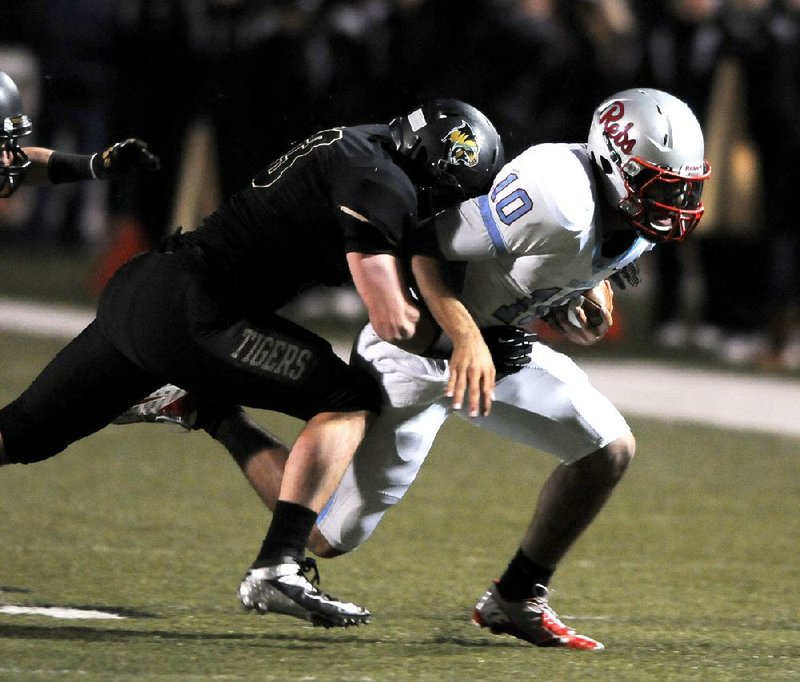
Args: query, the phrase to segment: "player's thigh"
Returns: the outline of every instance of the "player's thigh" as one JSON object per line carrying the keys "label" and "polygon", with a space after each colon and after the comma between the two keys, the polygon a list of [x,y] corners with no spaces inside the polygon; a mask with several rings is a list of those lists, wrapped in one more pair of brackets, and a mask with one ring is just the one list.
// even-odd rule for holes
{"label": "player's thigh", "polygon": [[318,518],[317,525],[329,544],[341,551],[352,551],[371,536],[386,511],[401,500],[415,479],[448,413],[447,406],[441,402],[429,406],[397,408],[386,407],[371,425],[366,436],[333,496]]}
{"label": "player's thigh", "polygon": [[496,385],[496,396],[491,415],[475,420],[482,428],[554,455],[566,463],[574,461],[631,432],[623,417],[610,401],[591,384],[586,374],[570,358],[541,344],[535,344],[531,364],[515,374],[501,378]]}
{"label": "player's thigh", "polygon": [[171,369],[171,379],[174,383],[224,402],[277,411],[305,420],[323,412],[350,412],[364,410],[376,413],[380,410],[380,392],[377,383],[364,369],[350,366],[335,354],[329,342],[306,329],[276,314],[268,314],[255,321],[248,319],[237,319],[195,329],[192,333],[191,349],[175,359]]}
{"label": "player's thigh", "polygon": [[105,332],[119,349],[147,370],[199,395],[205,403],[235,404],[278,411],[306,420],[322,412],[378,411],[380,403],[379,387],[365,370],[352,368],[335,355],[330,344],[320,337],[269,310],[263,311],[252,300],[244,301],[204,268],[189,250],[180,250],[175,254],[153,252],[132,261],[116,275],[104,294],[100,307],[100,321]]}
{"label": "player's thigh", "polygon": [[160,385],[160,379],[141,370],[116,350],[98,330],[96,322],[92,322],[86,329],[62,349],[18,398],[0,411],[0,430],[9,458],[13,461],[38,461],[56,454],[73,442],[99,430],[130,405]]}

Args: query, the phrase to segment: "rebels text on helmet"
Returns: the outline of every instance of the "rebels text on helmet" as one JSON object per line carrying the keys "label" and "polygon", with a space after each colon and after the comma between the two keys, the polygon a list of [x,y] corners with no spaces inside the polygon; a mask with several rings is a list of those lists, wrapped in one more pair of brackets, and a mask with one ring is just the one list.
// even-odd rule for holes
{"label": "rebels text on helmet", "polygon": [[629,122],[623,128],[619,122],[625,116],[625,109],[624,104],[620,101],[614,101],[599,114],[599,123],[603,126],[603,130],[608,139],[624,153],[630,155],[632,153],[637,141],[635,138],[630,137],[629,133],[633,127],[633,122]]}

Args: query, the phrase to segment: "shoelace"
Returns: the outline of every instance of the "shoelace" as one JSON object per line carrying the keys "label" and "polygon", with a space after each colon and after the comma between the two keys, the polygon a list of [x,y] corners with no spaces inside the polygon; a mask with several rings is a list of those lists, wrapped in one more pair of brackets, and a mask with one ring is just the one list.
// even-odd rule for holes
{"label": "shoelace", "polygon": [[[312,584],[318,586],[320,583],[320,576],[316,560],[312,557],[306,557],[298,562],[299,564],[298,574],[303,575]],[[313,575],[309,578],[304,575],[313,571]]]}
{"label": "shoelace", "polygon": [[542,620],[542,624],[548,629],[560,636],[575,632],[562,622],[554,610],[550,607],[546,598],[538,597],[533,597],[526,600],[532,606],[541,613]]}
{"label": "shoelace", "polygon": [[[321,581],[319,572],[316,560],[312,557],[306,557],[298,562],[299,566],[298,575],[303,575],[313,587],[320,596],[331,601],[339,601],[337,598],[323,591],[319,588]],[[304,574],[312,572],[314,574],[309,578]]]}

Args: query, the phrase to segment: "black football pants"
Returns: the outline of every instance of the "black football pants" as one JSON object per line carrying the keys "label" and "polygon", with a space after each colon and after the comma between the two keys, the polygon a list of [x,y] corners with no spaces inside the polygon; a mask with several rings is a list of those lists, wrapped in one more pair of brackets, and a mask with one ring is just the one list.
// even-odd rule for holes
{"label": "black football pants", "polygon": [[362,370],[350,367],[335,355],[329,342],[271,311],[246,310],[230,291],[207,273],[201,256],[187,247],[174,252],[153,251],[134,258],[115,275],[102,295],[96,319],[55,357],[20,397],[0,411],[0,429],[8,458],[13,462],[35,462],[51,457],[75,441],[99,430],[130,406],[164,383],[173,383],[203,398],[204,402],[221,406],[234,404],[277,411],[305,420],[321,412],[380,411],[380,393],[377,383]]}

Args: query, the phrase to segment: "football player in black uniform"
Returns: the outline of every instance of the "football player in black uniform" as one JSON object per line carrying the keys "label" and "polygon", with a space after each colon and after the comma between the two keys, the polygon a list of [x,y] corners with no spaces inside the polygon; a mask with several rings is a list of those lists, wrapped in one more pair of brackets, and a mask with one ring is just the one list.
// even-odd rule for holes
{"label": "football player in black uniform", "polygon": [[[416,229],[421,218],[486,191],[503,161],[500,139],[490,121],[472,106],[453,100],[435,100],[385,125],[368,125],[324,130],[300,143],[257,175],[250,187],[234,195],[190,234],[176,233],[155,250],[133,258],[112,278],[100,299],[96,319],[49,364],[20,397],[0,411],[0,464],[40,462],[111,422],[123,410],[164,383],[175,383],[217,407],[203,413],[217,415],[201,425],[215,438],[224,412],[242,405],[282,412],[307,421],[290,451],[272,521],[262,547],[247,576],[261,609],[290,614],[329,627],[369,622],[369,611],[321,592],[305,576],[310,560],[304,558],[305,546],[317,516],[335,488],[382,400],[378,387],[366,373],[341,361],[326,341],[274,312],[312,284],[340,285],[352,279],[379,336],[397,343],[412,338],[422,311],[408,293],[401,257],[404,235]],[[489,410],[495,375],[491,355],[468,312],[443,283],[435,258],[414,257],[410,265],[428,310],[453,341],[450,393],[457,408],[466,394],[471,414]]]}
{"label": "football player in black uniform", "polygon": [[17,86],[7,73],[0,71],[0,162],[0,198],[8,198],[24,182],[36,185],[94,179],[106,179],[137,170],[158,170],[160,163],[158,158],[150,152],[143,141],[132,138],[116,143],[104,151],[89,155],[66,153],[39,147],[20,147],[20,139],[32,133],[32,124],[24,109]]}

